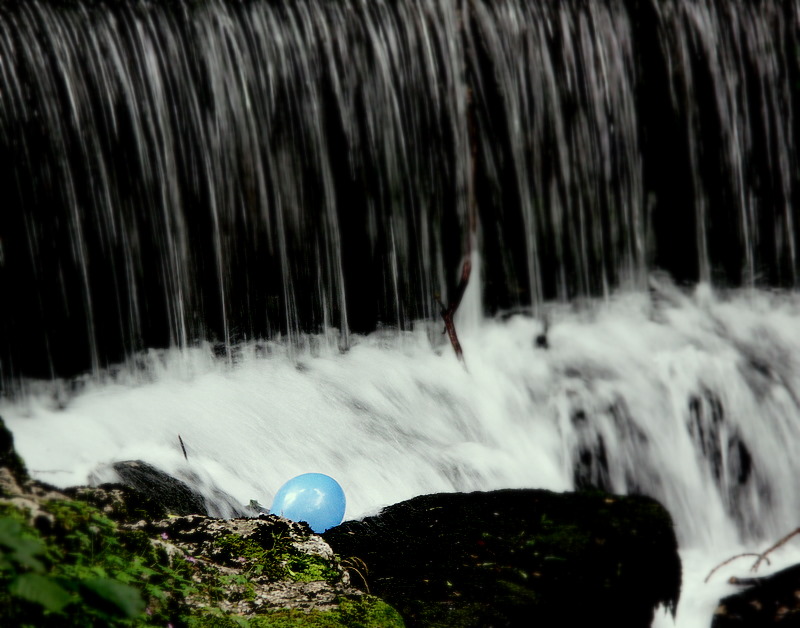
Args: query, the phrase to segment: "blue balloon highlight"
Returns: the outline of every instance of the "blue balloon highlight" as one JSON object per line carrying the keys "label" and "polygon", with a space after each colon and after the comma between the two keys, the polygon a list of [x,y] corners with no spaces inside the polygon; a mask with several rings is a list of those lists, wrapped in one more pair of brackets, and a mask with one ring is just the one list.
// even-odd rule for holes
{"label": "blue balloon highlight", "polygon": [[314,532],[321,533],[341,523],[344,516],[346,501],[344,492],[339,483],[328,475],[317,473],[306,473],[287,481],[276,493],[270,509],[271,514],[278,515],[294,521],[306,521]]}

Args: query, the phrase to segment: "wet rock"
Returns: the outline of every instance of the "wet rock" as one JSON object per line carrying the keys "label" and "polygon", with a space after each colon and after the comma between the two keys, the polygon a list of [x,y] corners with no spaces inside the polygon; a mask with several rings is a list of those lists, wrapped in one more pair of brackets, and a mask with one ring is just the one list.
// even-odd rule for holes
{"label": "wet rock", "polygon": [[620,497],[598,492],[560,494],[539,490],[503,490],[491,492],[421,496],[386,508],[379,515],[356,522],[347,522],[321,535],[347,564],[358,565],[356,583],[363,579],[369,589],[399,610],[409,626],[455,625],[460,626],[517,626],[596,625],[604,621],[618,627],[650,627],[656,606],[663,605],[674,612],[680,591],[681,569],[671,518],[661,505],[646,497]]}
{"label": "wet rock", "polygon": [[19,485],[25,482],[29,479],[27,471],[23,462],[15,450],[13,437],[0,416],[0,468],[6,469],[10,478]]}
{"label": "wet rock", "polygon": [[722,599],[714,614],[711,628],[761,628],[769,626],[777,626],[787,628],[800,626],[800,565],[795,565],[770,576],[737,580],[733,583],[748,586],[745,590]]}
{"label": "wet rock", "polygon": [[[701,463],[705,465],[723,497],[723,502],[728,513],[736,522],[738,526],[756,537],[764,533],[763,522],[758,513],[768,509],[774,499],[771,488],[764,478],[738,428],[730,421],[721,397],[711,389],[703,388],[688,398],[687,431],[702,455]],[[754,503],[760,505],[756,509]]]}
{"label": "wet rock", "polygon": [[[184,469],[179,477],[174,477],[142,460],[116,462],[109,465],[100,465],[90,474],[89,481],[93,487],[111,490],[126,487],[127,492],[124,502],[129,505],[144,510],[146,518],[160,518],[159,512],[177,515],[199,514],[222,518],[232,518],[253,515],[251,511],[228,494],[191,471]],[[138,497],[134,496],[130,491],[137,491]],[[96,496],[102,503],[104,498]],[[107,509],[105,504],[97,504]]]}
{"label": "wet rock", "polygon": [[120,483],[148,496],[170,514],[179,515],[188,515],[192,514],[209,515],[204,498],[179,479],[175,478],[145,462],[139,460],[116,462],[111,466],[120,479]]}
{"label": "wet rock", "polygon": [[157,497],[152,498],[147,494],[122,484],[104,484],[94,487],[71,487],[63,490],[68,497],[86,502],[94,506],[116,521],[124,523],[131,523],[142,520],[154,520],[166,518],[169,514],[167,510]]}

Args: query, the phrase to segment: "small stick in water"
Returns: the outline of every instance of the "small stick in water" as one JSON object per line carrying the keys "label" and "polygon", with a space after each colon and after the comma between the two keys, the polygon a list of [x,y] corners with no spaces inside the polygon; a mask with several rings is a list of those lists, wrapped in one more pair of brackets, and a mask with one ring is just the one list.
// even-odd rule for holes
{"label": "small stick in water", "polygon": [[188,459],[187,452],[180,434],[178,436],[179,441],[184,457],[188,463]]}

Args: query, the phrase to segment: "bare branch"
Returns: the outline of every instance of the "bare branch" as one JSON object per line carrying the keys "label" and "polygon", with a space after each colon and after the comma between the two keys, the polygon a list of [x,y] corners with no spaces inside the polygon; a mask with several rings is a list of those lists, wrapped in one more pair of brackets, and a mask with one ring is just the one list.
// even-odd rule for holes
{"label": "bare branch", "polygon": [[753,552],[749,553],[744,553],[733,556],[721,563],[714,567],[709,573],[705,579],[703,583],[708,583],[712,575],[719,569],[739,558],[751,556],[759,557],[763,555],[756,553]]}
{"label": "bare branch", "polygon": [[436,295],[440,308],[440,312],[445,324],[445,328],[443,333],[447,333],[456,355],[460,362],[465,363],[461,346],[456,331],[454,321],[454,316],[466,290],[471,272],[471,260],[468,258],[463,262],[461,278],[457,287],[455,297],[447,308]]}
{"label": "bare branch", "polygon": [[[713,574],[720,568],[741,557],[755,556],[757,559],[751,567],[751,572],[756,572],[763,561],[769,565],[771,564],[767,556],[771,553],[785,544],[794,537],[800,534],[800,528],[798,528],[783,537],[762,553],[747,553],[739,554],[730,558],[713,568],[704,581],[707,583]],[[730,583],[745,586],[752,584],[756,584],[759,579],[732,577],[729,581]]]}
{"label": "bare branch", "polygon": [[728,583],[733,585],[740,586],[752,586],[761,584],[768,580],[768,578],[740,578],[733,576],[728,580]]}
{"label": "bare branch", "polygon": [[761,562],[766,560],[769,565],[767,557],[768,554],[782,546],[792,538],[800,533],[800,528],[798,528],[785,536],[761,554],[751,568],[752,572],[756,572]]}

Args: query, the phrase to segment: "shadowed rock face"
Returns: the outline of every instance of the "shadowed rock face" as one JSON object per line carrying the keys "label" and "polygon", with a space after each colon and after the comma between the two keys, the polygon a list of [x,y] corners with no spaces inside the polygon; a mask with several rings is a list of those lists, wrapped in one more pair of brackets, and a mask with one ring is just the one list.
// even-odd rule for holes
{"label": "shadowed rock face", "polygon": [[784,627],[800,626],[800,565],[795,565],[766,577],[738,579],[737,583],[748,587],[741,592],[722,599],[714,614],[711,628],[754,628],[774,625]]}
{"label": "shadowed rock face", "polygon": [[28,479],[28,474],[22,461],[15,449],[13,436],[0,417],[0,468],[8,469],[10,475],[16,482],[23,483]]}
{"label": "shadowed rock face", "polygon": [[591,625],[603,619],[618,627],[645,627],[651,625],[654,609],[661,604],[674,611],[679,596],[681,570],[671,518],[661,505],[646,497],[620,497],[602,493],[555,493],[539,490],[506,490],[498,491],[423,496],[388,507],[378,515],[359,522],[346,522],[322,535],[342,558],[363,561],[362,575],[371,592],[382,597],[399,610],[409,625],[488,626]]}

